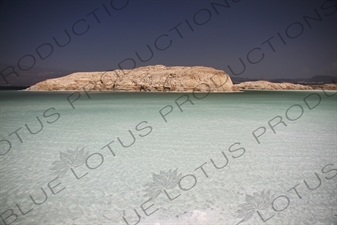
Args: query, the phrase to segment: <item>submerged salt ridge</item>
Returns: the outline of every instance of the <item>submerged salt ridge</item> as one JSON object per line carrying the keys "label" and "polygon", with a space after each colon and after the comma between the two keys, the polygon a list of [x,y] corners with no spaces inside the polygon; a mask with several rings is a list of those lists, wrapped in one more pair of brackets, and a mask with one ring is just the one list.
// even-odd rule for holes
{"label": "submerged salt ridge", "polygon": [[[336,164],[336,95],[332,92],[326,92],[330,97],[320,91],[310,92],[253,92],[232,94],[211,94],[200,101],[189,94],[191,101],[181,105],[182,113],[175,102],[183,94],[117,93],[102,93],[92,94],[91,99],[74,102],[75,110],[67,101],[67,93],[50,94],[40,93],[2,93],[1,122],[1,139],[10,140],[12,149],[1,158],[1,216],[7,223],[20,224],[126,224],[122,216],[131,224],[138,222],[134,209],[142,216],[139,224],[236,224],[251,213],[248,209],[240,214],[240,205],[247,204],[247,195],[268,198],[267,191],[275,197],[286,196],[277,199],[273,206],[280,212],[275,212],[270,203],[266,210],[260,209],[263,219],[273,217],[264,223],[256,212],[243,224],[310,224],[332,224],[336,222],[336,178],[335,174]],[[147,217],[140,206],[147,201],[144,184],[153,182],[153,175],[171,170],[186,177],[173,188],[166,188],[170,198],[180,196],[171,201],[162,191],[153,202],[146,203],[143,207],[147,213],[160,209]],[[60,153],[83,148],[90,156],[89,161],[73,169],[76,175],[69,169],[63,177],[54,181],[57,170],[51,169],[60,158]],[[53,123],[57,116],[47,118],[43,116],[44,111],[52,106],[61,117]],[[44,126],[41,132],[31,135],[24,124],[37,131],[39,126],[36,116],[40,118]],[[20,127],[21,144],[15,135],[8,136]],[[219,167],[227,162],[224,153],[229,163],[221,169],[215,168],[210,159]],[[107,148],[101,148],[112,141],[111,148],[116,156]],[[241,151],[232,151],[242,146],[246,152],[240,157]],[[44,196],[41,186],[49,196],[43,204]],[[16,204],[25,212],[32,208],[26,215],[22,215]],[[297,185],[298,197],[295,191],[287,191]],[[129,129],[135,137],[135,141],[131,146],[132,140]],[[130,147],[124,148],[117,138]],[[136,126],[143,121],[147,121],[139,126],[137,131]],[[2,151],[7,149],[2,141]],[[39,205],[34,204],[29,195],[36,201]],[[184,96],[178,103],[186,101]],[[161,108],[166,121],[160,114]],[[312,190],[306,186],[304,179]],[[240,143],[231,148],[234,143]]]}

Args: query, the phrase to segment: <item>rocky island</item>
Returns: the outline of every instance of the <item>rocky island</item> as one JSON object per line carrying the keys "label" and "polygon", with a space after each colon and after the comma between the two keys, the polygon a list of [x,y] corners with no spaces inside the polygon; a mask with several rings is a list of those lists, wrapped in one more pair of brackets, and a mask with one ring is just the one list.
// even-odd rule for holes
{"label": "rocky island", "polygon": [[263,80],[258,80],[260,81],[252,81],[242,82],[238,84],[235,84],[234,87],[239,90],[322,90],[320,89],[329,90],[337,90],[337,85],[333,83],[321,84],[296,84],[287,82],[277,83],[272,82]]}
{"label": "rocky island", "polygon": [[252,81],[244,82],[235,85],[238,89],[243,90],[312,90],[314,89],[310,86],[298,84],[288,83],[289,82],[279,83],[275,83],[267,81],[261,80],[259,81]]}
{"label": "rocky island", "polygon": [[80,90],[84,91],[89,90],[106,91],[137,91],[160,92],[233,92],[243,90],[312,90],[316,89],[335,90],[337,89],[336,83],[315,85],[296,84],[288,82],[276,83],[263,80],[242,82],[238,84],[233,84],[232,80],[228,74],[222,70],[218,70],[210,67],[198,66],[186,67],[188,66],[175,66],[153,65],[126,70],[118,70],[102,72],[76,72],[60,78],[50,79],[40,82],[24,90],[33,91],[69,91]]}
{"label": "rocky island", "polygon": [[56,91],[79,90],[94,90],[125,91],[141,91],[162,92],[166,91],[175,92],[230,92],[237,90],[228,74],[221,70],[217,70],[213,68],[200,66],[187,67],[181,66],[175,66],[169,67],[162,65],[155,65],[136,68],[131,70],[118,70],[103,72],[77,72],[60,78],[50,79],[40,82],[24,90],[37,91]]}

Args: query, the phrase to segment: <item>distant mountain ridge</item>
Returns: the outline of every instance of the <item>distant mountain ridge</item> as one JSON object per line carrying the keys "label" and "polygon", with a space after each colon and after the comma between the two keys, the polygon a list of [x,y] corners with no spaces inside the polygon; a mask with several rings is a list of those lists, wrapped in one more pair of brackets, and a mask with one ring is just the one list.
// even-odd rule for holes
{"label": "distant mountain ridge", "polygon": [[295,78],[289,79],[291,78],[286,78],[270,79],[266,78],[260,79],[262,78],[254,79],[243,77],[232,76],[232,81],[234,84],[238,84],[243,82],[254,81],[264,80],[275,83],[281,83],[286,82],[296,84],[305,84],[312,85],[327,84],[336,83],[337,81],[337,76],[320,75],[316,75],[310,78]]}
{"label": "distant mountain ridge", "polygon": [[[0,63],[0,69],[5,77],[5,79],[0,76],[0,90],[12,89],[15,90],[19,89],[22,87],[28,87],[41,81],[48,79],[56,78],[64,76],[69,74],[75,72],[74,70],[64,69],[60,69],[41,67],[34,67],[26,71],[22,71],[17,69],[17,65],[6,63]],[[14,73],[8,74],[13,70],[19,75],[17,77]]]}

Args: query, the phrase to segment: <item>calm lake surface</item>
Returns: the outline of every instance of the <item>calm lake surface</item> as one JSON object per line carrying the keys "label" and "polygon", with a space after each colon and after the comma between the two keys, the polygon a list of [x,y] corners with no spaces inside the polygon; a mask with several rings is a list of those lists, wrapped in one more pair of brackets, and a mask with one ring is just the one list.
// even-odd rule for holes
{"label": "calm lake surface", "polygon": [[268,224],[272,225],[279,224],[337,224],[337,95],[332,91],[249,91],[239,93],[186,94],[182,93],[115,93],[43,92],[1,91],[0,96],[0,205],[1,211],[0,224],[140,224]]}

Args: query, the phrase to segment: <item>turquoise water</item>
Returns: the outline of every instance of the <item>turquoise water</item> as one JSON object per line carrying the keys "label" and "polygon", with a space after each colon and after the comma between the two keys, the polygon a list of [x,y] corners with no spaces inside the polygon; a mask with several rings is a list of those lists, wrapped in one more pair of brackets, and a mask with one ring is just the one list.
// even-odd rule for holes
{"label": "turquoise water", "polygon": [[1,92],[0,169],[1,186],[0,190],[1,224],[239,224],[337,224],[337,113],[336,92],[308,91],[248,91],[240,93],[185,94],[181,93],[97,93],[49,92]]}

